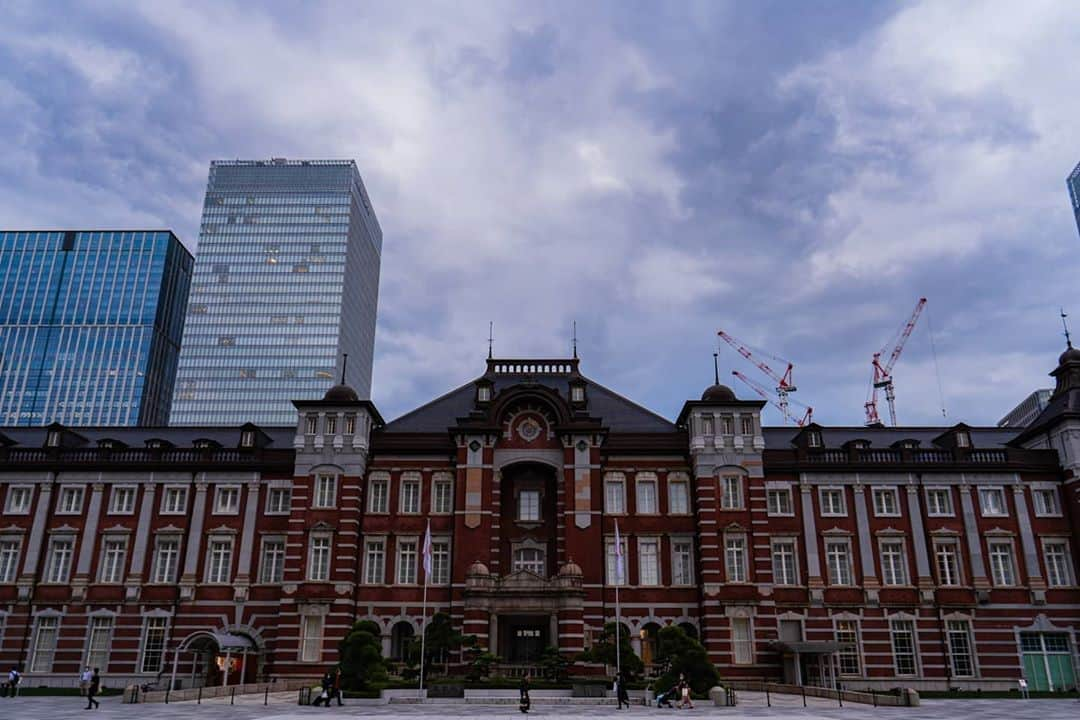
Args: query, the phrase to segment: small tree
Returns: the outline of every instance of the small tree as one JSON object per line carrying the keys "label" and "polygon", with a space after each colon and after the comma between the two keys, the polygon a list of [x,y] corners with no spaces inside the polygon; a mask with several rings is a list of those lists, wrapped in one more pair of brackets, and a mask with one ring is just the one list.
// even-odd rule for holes
{"label": "small tree", "polygon": [[544,677],[556,682],[562,682],[566,679],[569,662],[559,651],[558,649],[552,646],[547,646],[541,653],[538,659],[538,663],[543,671]]}
{"label": "small tree", "polygon": [[381,633],[379,627],[374,621],[362,620],[355,623],[339,644],[339,663],[342,673],[342,681],[345,689],[359,690],[369,688],[373,682],[384,681],[388,675],[382,653]]}
{"label": "small tree", "polygon": [[475,635],[469,635],[462,638],[462,651],[463,661],[467,664],[466,678],[471,682],[477,682],[489,676],[493,666],[500,661],[499,657],[480,646]]}
{"label": "small tree", "polygon": [[463,640],[463,636],[453,625],[450,616],[445,613],[439,612],[434,614],[430,622],[425,626],[425,664],[430,666],[440,662],[445,668],[452,653],[461,647]]}
{"label": "small tree", "polygon": [[615,632],[620,632],[618,654],[621,660],[621,669],[626,679],[634,679],[640,677],[644,670],[643,661],[634,653],[630,640],[630,634],[628,628],[620,623],[609,622],[605,625],[603,630],[594,642],[593,646],[579,656],[582,661],[587,662],[601,663],[617,668]]}
{"label": "small tree", "polygon": [[659,630],[657,659],[665,668],[665,673],[657,680],[656,687],[666,689],[672,687],[682,674],[695,694],[703,695],[720,682],[719,673],[710,661],[702,644],[678,626],[670,625]]}

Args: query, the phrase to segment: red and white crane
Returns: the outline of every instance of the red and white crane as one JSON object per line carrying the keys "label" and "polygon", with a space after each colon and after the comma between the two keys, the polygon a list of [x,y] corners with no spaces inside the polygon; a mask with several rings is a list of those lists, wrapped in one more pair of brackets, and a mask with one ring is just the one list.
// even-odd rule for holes
{"label": "red and white crane", "polygon": [[761,397],[772,404],[780,410],[785,420],[793,422],[798,426],[801,427],[812,422],[813,409],[794,400],[788,400],[789,403],[796,405],[804,410],[804,415],[800,418],[790,412],[788,408],[782,407],[774,396],[766,387],[755,381],[739,371],[733,369],[732,374],[743,382],[757,393]]}
{"label": "red and white crane", "polygon": [[[785,417],[789,417],[789,394],[797,390],[792,378],[793,364],[789,361],[759,349],[753,348],[721,330],[717,332],[719,337],[729,344],[741,355],[753,364],[776,384],[775,391],[777,398],[776,404]],[[776,362],[787,366],[782,375],[775,371],[757,356],[764,356]]]}
{"label": "red and white crane", "polygon": [[[874,354],[872,360],[872,377],[867,399],[864,405],[867,426],[881,424],[877,408],[877,390],[884,389],[889,409],[891,425],[895,427],[897,423],[895,408],[895,396],[892,370],[915,326],[928,300],[924,297],[919,299],[909,319],[883,348]],[[885,364],[881,364],[881,356],[887,352],[891,344],[892,349]]]}

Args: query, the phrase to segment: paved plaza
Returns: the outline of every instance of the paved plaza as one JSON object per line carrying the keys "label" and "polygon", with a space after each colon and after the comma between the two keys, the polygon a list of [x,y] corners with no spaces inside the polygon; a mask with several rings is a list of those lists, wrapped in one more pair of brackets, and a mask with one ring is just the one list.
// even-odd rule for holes
{"label": "paved plaza", "polygon": [[[102,699],[100,711],[84,711],[85,701],[75,697],[21,698],[16,701],[0,700],[0,718],[7,720],[70,720],[76,718],[97,717],[166,720],[201,718],[208,720],[288,720],[314,718],[354,718],[377,716],[381,719],[399,718],[403,720],[437,718],[448,720],[493,720],[522,717],[513,705],[492,706],[456,704],[388,705],[354,700],[342,708],[297,707],[294,693],[271,696],[269,705],[263,706],[263,697],[237,698],[235,706],[224,702],[125,705],[117,698]],[[837,707],[834,701],[810,699],[804,710],[801,698],[772,695],[773,707],[766,707],[764,695],[740,691],[738,708],[718,708],[699,702],[694,710],[663,710],[638,706],[621,711],[609,706],[575,706],[535,705],[530,715],[564,719],[662,716],[731,718],[865,720],[1043,720],[1080,717],[1080,703],[1076,700],[975,700],[925,701],[919,708],[876,708],[860,705]]]}

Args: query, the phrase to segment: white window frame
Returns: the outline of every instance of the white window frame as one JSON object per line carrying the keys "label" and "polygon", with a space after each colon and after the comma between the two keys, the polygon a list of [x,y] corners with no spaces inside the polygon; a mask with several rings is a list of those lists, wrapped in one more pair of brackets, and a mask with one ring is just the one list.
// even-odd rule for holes
{"label": "white window frame", "polygon": [[[635,480],[635,498],[636,514],[641,515],[655,515],[659,514],[659,482],[655,473],[648,472],[636,473]],[[647,492],[643,492],[643,488],[651,488],[648,492],[651,492],[651,509],[643,502],[643,498],[648,496]]]}
{"label": "white window frame", "polygon": [[[129,516],[135,513],[138,490],[138,486],[127,484],[121,485],[112,485],[110,489],[110,501],[108,514],[113,515],[124,515]],[[130,507],[125,508],[119,506],[119,502],[124,493],[130,492]]]}
{"label": "white window frame", "polygon": [[[333,543],[331,533],[319,532],[309,535],[307,565],[307,578],[309,582],[329,582],[332,570],[332,561]],[[325,554],[325,564],[321,563],[316,556],[316,552]]]}
{"label": "white window frame", "polygon": [[743,533],[725,533],[723,537],[724,543],[724,556],[725,582],[730,583],[744,584],[749,582],[748,541],[747,535]]}
{"label": "white window frame", "polygon": [[[523,522],[536,523],[541,522],[543,497],[539,488],[523,488],[518,491],[517,495],[515,513],[517,522]],[[526,502],[526,498],[534,499],[535,502]]]}
{"label": "white window frame", "polygon": [[[422,477],[417,473],[406,473],[401,476],[399,487],[399,514],[411,515],[420,514],[422,507]],[[407,487],[414,488],[415,508],[411,509],[407,507],[406,502],[409,493],[405,492]]]}
{"label": "white window frame", "polygon": [[[824,543],[824,553],[826,569],[826,578],[830,586],[850,587],[855,585],[854,565],[852,555],[852,548],[850,538],[826,537]],[[842,574],[834,579],[833,571],[840,568],[834,568],[830,554],[830,545],[843,545],[846,564],[847,582],[843,582]]]}
{"label": "white window frame", "polygon": [[[639,536],[637,540],[638,568],[638,586],[659,586],[663,584],[661,561],[661,542],[658,536]],[[651,548],[651,552],[647,552],[647,548]]]}
{"label": "white window frame", "polygon": [[628,539],[624,534],[620,538],[621,541],[623,562],[623,576],[620,583],[617,577],[617,558],[615,554],[615,545],[614,536],[610,537],[605,540],[605,576],[606,584],[612,586],[618,585],[623,586],[629,585],[629,570]]}
{"label": "white window frame", "polygon": [[[695,556],[694,543],[692,538],[688,537],[671,537],[671,585],[681,587],[694,586],[696,573],[694,560]],[[684,578],[680,578],[679,568],[680,566],[678,546],[684,545],[688,548],[686,568],[688,576],[683,583],[679,581]]]}
{"label": "white window frame", "polygon": [[[955,538],[942,538],[933,540],[933,562],[938,585],[942,587],[958,587],[963,586],[964,580],[963,562],[960,541]],[[946,578],[942,570],[941,556],[950,550],[953,558],[954,568],[950,571],[955,574],[955,578]],[[946,580],[953,580],[953,582],[946,582]]]}
{"label": "white window frame", "polygon": [[[974,633],[970,620],[953,618],[945,620],[946,645],[948,652],[948,662],[952,677],[963,678],[975,678],[978,674]],[[957,655],[954,651],[953,637],[962,634],[967,645],[966,651],[967,655],[967,661],[970,667],[970,672],[960,672],[957,667]]]}
{"label": "white window frame", "polygon": [[[395,585],[416,585],[418,581],[420,560],[420,547],[418,538],[412,537],[398,537],[395,543]],[[402,572],[405,567],[404,559],[407,554],[411,554],[411,578]],[[406,554],[406,548],[411,548],[411,552]]]}
{"label": "white window frame", "polygon": [[[436,474],[432,477],[430,505],[431,509],[430,514],[435,515],[450,515],[453,511],[454,502],[453,479],[449,474]],[[440,488],[445,488],[445,505],[442,501],[439,491]]]}
{"label": "white window frame", "polygon": [[[229,584],[232,580],[232,567],[235,560],[235,545],[234,538],[230,536],[209,536],[206,542],[206,567],[204,575],[204,584],[215,585]],[[227,561],[223,567],[225,574],[224,580],[214,574],[214,549],[217,544],[223,544],[228,548]]]}
{"label": "white window frame", "polygon": [[[165,485],[162,491],[161,505],[159,511],[161,515],[186,515],[188,502],[188,485],[179,485],[171,484]],[[169,504],[171,491],[178,493],[179,508]]]}
{"label": "white window frame", "polygon": [[[798,546],[796,537],[783,536],[770,538],[770,559],[772,570],[773,584],[777,586],[798,586],[800,582],[798,551]],[[791,570],[794,575],[790,578],[779,578],[777,571],[777,549],[782,546],[790,546]]]}
{"label": "white window frame", "polygon": [[[383,536],[365,538],[364,549],[364,585],[384,585],[386,580],[387,538]],[[378,559],[377,565],[373,566],[373,549],[377,546]],[[377,568],[378,573],[374,572]]]}
{"label": "white window frame", "polygon": [[[690,489],[690,484],[688,478],[682,474],[672,476],[670,473],[667,480],[668,490],[668,511],[669,515],[687,516],[691,514]],[[680,509],[676,508],[676,492],[677,487],[682,494],[682,500],[685,509]]]}
{"label": "white window frame", "polygon": [[604,493],[605,513],[611,515],[626,515],[626,495],[625,476],[621,473],[610,473],[605,475],[604,484]]}
{"label": "white window frame", "polygon": [[18,578],[19,570],[19,566],[22,559],[21,551],[22,547],[22,541],[21,537],[13,535],[0,536],[0,558],[7,557],[11,558],[10,564],[4,565],[0,563],[0,570],[7,568],[7,572],[0,575],[0,584],[14,584]]}
{"label": "white window frame", "polygon": [[[546,573],[546,553],[543,548],[531,545],[514,547],[511,554],[511,571],[516,572],[522,570],[528,571],[543,577]],[[525,559],[527,555],[530,559]]]}
{"label": "white window frame", "polygon": [[[389,513],[390,478],[388,474],[384,473],[373,473],[369,478],[369,490],[368,513],[381,515]],[[381,486],[381,493],[377,493],[375,489],[377,486]]]}
{"label": "white window frame", "polygon": [[[104,584],[119,584],[123,582],[127,561],[128,542],[126,537],[114,535],[105,535],[102,540],[100,553],[98,577],[98,582]],[[119,564],[115,565],[110,565],[110,547],[113,543],[119,546]],[[106,574],[108,570],[112,570],[116,573],[114,577],[110,577]]]}
{"label": "white window frame", "polygon": [[[1049,588],[1059,588],[1074,587],[1076,583],[1075,575],[1069,540],[1065,538],[1042,538],[1043,557],[1046,573],[1046,581]],[[1062,567],[1061,568],[1062,574],[1051,572],[1051,566],[1050,557],[1052,549],[1056,550],[1056,554],[1061,558]]]}
{"label": "white window frame", "polygon": [[[31,650],[31,656],[28,668],[30,673],[52,673],[60,633],[62,616],[55,614],[48,615],[38,615],[34,622],[34,635]],[[51,646],[46,648],[42,644],[42,630],[50,630]]]}
{"label": "white window frame", "polygon": [[[1008,514],[1008,505],[1007,498],[1004,486],[978,487],[980,513],[982,517],[1006,517]],[[988,498],[995,496],[1000,497],[1001,507],[1000,511],[995,511],[988,502]]]}
{"label": "white window frame", "polygon": [[[848,654],[842,650],[838,651],[837,656],[838,663],[837,668],[839,674],[843,677],[859,677],[863,675],[864,662],[861,639],[861,623],[858,618],[833,616],[834,639],[839,643],[848,643],[841,638],[841,634],[852,634],[853,638],[850,644],[854,646],[852,653],[858,667],[855,673],[845,672],[841,656]],[[853,629],[839,627],[842,623],[846,625],[849,623],[853,625]]]}
{"label": "white window frame", "polygon": [[[924,490],[924,498],[926,503],[927,513],[927,517],[953,517],[955,514],[953,503],[952,488],[948,486],[927,486]],[[936,502],[930,499],[936,495],[944,498],[946,507],[935,507]]]}
{"label": "white window frame", "polygon": [[[180,553],[182,541],[182,536],[175,534],[164,534],[155,536],[149,580],[149,584],[174,584],[178,578],[180,563]],[[174,545],[174,551],[172,555],[170,572],[165,576],[161,578],[162,548],[166,543]]]}
{"label": "white window frame", "polygon": [[[907,559],[906,544],[902,537],[889,536],[878,539],[878,555],[881,568],[881,581],[883,586],[892,587],[902,587],[910,585],[910,574]],[[886,563],[886,545],[898,549],[897,567],[889,567]],[[895,575],[896,571],[900,574]]]}
{"label": "white window frame", "polygon": [[[990,566],[991,582],[996,587],[1016,587],[1020,585],[1014,544],[1011,539],[999,538],[992,538],[987,540],[987,559]],[[1006,557],[1008,561],[1008,568],[1000,567],[996,558],[1000,556],[995,553],[996,548],[1003,548],[1007,550]],[[998,572],[1003,569],[1007,569],[1009,576],[1008,581]]]}
{"label": "white window frame", "polygon": [[103,672],[107,671],[111,648],[113,634],[115,630],[115,616],[106,614],[89,615],[88,621],[84,655],[81,667],[100,668]]}
{"label": "white window frame", "polygon": [[[215,487],[215,496],[214,501],[213,514],[218,515],[239,515],[241,503],[241,485],[230,484],[228,485],[219,485]],[[225,504],[225,500],[232,495],[235,491],[235,505],[231,506]]]}
{"label": "white window frame", "polygon": [[325,627],[325,619],[323,615],[306,613],[300,616],[300,641],[298,651],[298,658],[301,663],[318,663],[322,662]]}
{"label": "white window frame", "polygon": [[[1032,488],[1032,501],[1034,508],[1034,513],[1036,517],[1061,517],[1063,514],[1060,494],[1057,487],[1051,486],[1036,486]],[[1048,498],[1052,498],[1051,503],[1049,505],[1044,501]]]}
{"label": "white window frame", "polygon": [[[783,486],[766,486],[766,508],[768,517],[794,517],[794,509],[793,492],[790,485]],[[774,503],[774,498],[781,499],[786,497],[786,510],[782,507],[784,503],[780,502]]]}
{"label": "white window frame", "polygon": [[[169,617],[162,615],[146,615],[144,619],[140,643],[138,666],[138,674],[156,674],[162,671],[164,665],[169,628]],[[149,642],[152,630],[161,632],[161,646],[160,651],[155,649],[155,652],[160,652],[160,660],[156,666],[147,666],[150,655]]]}
{"label": "white window frame", "polygon": [[[8,515],[29,515],[32,506],[35,486],[28,484],[14,484],[8,486],[8,490],[6,494],[4,513]],[[20,505],[16,506],[14,502],[17,491],[20,497],[24,491],[26,494],[25,505]]]}
{"label": "white window frame", "polygon": [[[846,498],[846,493],[843,486],[820,486],[818,490],[820,514],[821,517],[847,517]],[[834,492],[839,499],[839,509],[827,507],[826,502],[827,495],[832,495]]]}
{"label": "white window frame", "polygon": [[312,502],[311,507],[314,509],[335,509],[337,504],[338,476],[333,473],[316,473],[314,479],[312,487]]}
{"label": "white window frame", "polygon": [[[753,617],[745,616],[730,617],[731,648],[732,664],[737,665],[753,665],[755,657]],[[737,637],[737,622],[741,627],[745,622],[746,637]]]}
{"label": "white window frame", "polygon": [[432,572],[430,583],[434,585],[450,585],[452,571],[451,566],[452,561],[450,541],[448,537],[433,537],[432,542]]}
{"label": "white window frame", "polygon": [[[873,503],[874,517],[900,517],[901,515],[899,492],[897,486],[876,486],[871,488]],[[887,507],[889,497],[894,505],[891,509]]]}
{"label": "white window frame", "polygon": [[[74,560],[74,553],[76,542],[75,537],[70,535],[62,535],[50,538],[47,551],[46,574],[42,584],[66,584],[70,581]],[[68,547],[66,554],[66,559],[62,574],[57,574],[57,546],[62,543],[66,543]]]}
{"label": "white window frame", "polygon": [[[61,485],[58,496],[55,512],[56,515],[81,515],[85,501],[85,486],[81,485]],[[72,504],[68,502],[68,497],[77,497],[77,503]]]}
{"label": "white window frame", "polygon": [[735,511],[745,509],[745,491],[743,477],[738,475],[726,475],[721,477],[720,489],[721,493],[720,504],[720,509],[726,511]]}
{"label": "white window frame", "polygon": [[[275,516],[288,515],[291,513],[291,503],[292,489],[290,485],[271,485],[267,487],[265,513],[267,515]],[[284,499],[283,505],[276,507],[273,501],[275,497]]]}
{"label": "white window frame", "polygon": [[[920,661],[918,627],[916,619],[904,616],[905,617],[889,617],[890,652],[892,656],[894,673],[896,677],[916,677],[920,675]],[[911,642],[911,652],[913,668],[912,673],[900,672],[896,641],[897,637],[907,632],[907,628],[897,629],[900,622],[910,626]]]}
{"label": "white window frame", "polygon": [[[279,536],[263,536],[261,542],[259,560],[259,583],[267,585],[278,585],[284,581],[284,572],[287,549],[287,543],[286,538]],[[274,558],[272,562],[270,557]]]}

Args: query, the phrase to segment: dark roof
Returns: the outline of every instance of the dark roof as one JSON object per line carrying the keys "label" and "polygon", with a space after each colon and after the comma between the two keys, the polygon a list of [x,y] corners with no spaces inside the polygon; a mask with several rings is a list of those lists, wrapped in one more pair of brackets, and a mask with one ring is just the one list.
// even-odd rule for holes
{"label": "dark roof", "polygon": [[391,421],[383,428],[383,432],[445,432],[462,417],[467,416],[475,406],[475,384],[482,379],[492,382],[494,395],[513,386],[539,385],[555,390],[565,399],[567,394],[571,377],[585,383],[587,407],[587,413],[614,432],[673,432],[676,428],[672,422],[592,380],[581,375],[553,374],[509,374],[487,373],[482,377],[461,386]]}
{"label": "dark roof", "polygon": [[355,402],[360,399],[356,391],[348,385],[340,384],[332,387],[325,393],[323,400],[337,402]]}
{"label": "dark roof", "polygon": [[[104,427],[79,427],[70,429],[87,439],[87,445],[96,445],[99,440],[109,439],[119,441],[133,448],[142,447],[147,440],[156,439],[165,440],[180,448],[192,446],[195,440],[211,440],[218,443],[223,447],[236,447],[239,443],[241,426],[130,427],[108,426]],[[45,443],[48,427],[0,427],[0,433],[14,441],[17,445],[25,447],[42,447]],[[265,446],[282,449],[292,449],[296,431],[295,426],[258,427],[269,438]]]}
{"label": "dark roof", "polygon": [[[894,443],[904,440],[917,440],[922,448],[936,447],[932,442],[950,428],[944,427],[876,427],[854,426],[827,427],[815,426],[821,433],[823,446],[829,448],[841,448],[845,443],[855,440],[868,440],[873,448],[888,448]],[[967,428],[970,434],[973,446],[983,448],[1004,446],[1017,436],[1018,428],[979,427]],[[763,427],[766,448],[779,449],[790,447],[793,443],[795,437],[804,429],[796,426]]]}
{"label": "dark roof", "polygon": [[729,387],[718,383],[706,388],[701,397],[701,401],[728,402],[736,400],[735,392]]}

